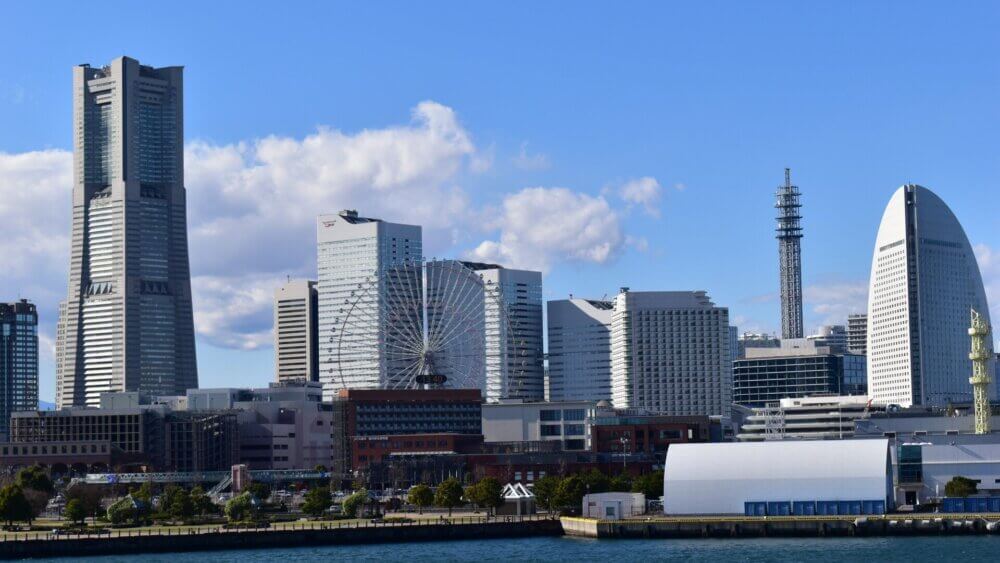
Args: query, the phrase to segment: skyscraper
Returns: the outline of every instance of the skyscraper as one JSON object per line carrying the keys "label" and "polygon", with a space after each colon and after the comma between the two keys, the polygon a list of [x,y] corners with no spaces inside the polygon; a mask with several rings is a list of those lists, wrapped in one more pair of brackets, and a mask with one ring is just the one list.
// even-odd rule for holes
{"label": "skyscraper", "polygon": [[10,415],[15,412],[36,410],[38,406],[38,346],[37,325],[38,319],[35,305],[23,299],[14,303],[0,303],[0,440],[6,439],[8,434]]}
{"label": "skyscraper", "polygon": [[183,84],[181,67],[153,68],[122,56],[101,69],[83,65],[74,68],[74,177],[72,238],[68,294],[60,310],[56,405],[98,405],[100,393],[112,391],[139,391],[153,395],[178,395],[198,384],[192,311],[186,221],[183,150]]}
{"label": "skyscraper", "polygon": [[785,168],[785,184],[777,189],[775,206],[778,210],[777,225],[777,238],[779,242],[779,262],[782,338],[803,338],[803,329],[802,285],[801,276],[801,242],[802,234],[800,208],[800,193],[798,187],[791,184],[790,169]]}
{"label": "skyscraper", "polygon": [[611,337],[612,401],[616,408],[636,408],[669,415],[729,415],[732,401],[732,364],[729,348],[729,328],[728,309],[715,306],[704,291],[686,292],[632,292],[625,287],[615,298]]}
{"label": "skyscraper", "polygon": [[[544,399],[542,292],[542,274],[536,271],[507,269],[497,264],[463,263],[478,272],[484,283],[484,291],[490,293],[485,301],[486,375],[486,388],[483,399],[492,402],[509,398],[539,401]],[[501,350],[505,353],[493,354],[493,350]],[[500,320],[506,316],[506,323]]]}
{"label": "skyscraper", "polygon": [[590,401],[611,400],[611,347],[610,342],[614,305],[612,301],[573,298],[564,300],[551,300],[547,302],[550,396],[549,401],[586,400]]}
{"label": "skyscraper", "polygon": [[317,333],[318,317],[316,281],[300,280],[291,280],[274,291],[274,325],[276,370],[275,379],[278,383],[290,381],[318,381],[318,337]]}
{"label": "skyscraper", "polygon": [[[321,215],[317,222],[318,258],[318,297],[319,380],[324,384],[323,400],[331,400],[338,396],[339,389],[378,389],[386,386],[393,371],[386,361],[383,347],[371,347],[371,343],[390,332],[384,314],[390,283],[416,288],[422,287],[421,280],[386,279],[386,275],[419,275],[420,267],[395,269],[392,267],[422,261],[422,228],[418,226],[391,223],[378,219],[361,217],[355,210],[345,210],[335,215]],[[346,316],[351,318],[351,329],[342,344],[338,333]]]}
{"label": "skyscraper", "polygon": [[[867,338],[869,395],[877,404],[944,406],[950,402],[972,402],[972,388],[968,381],[972,371],[969,349],[968,327],[971,308],[981,313],[987,322],[989,313],[981,276],[973,250],[958,220],[944,202],[927,188],[906,184],[893,194],[883,214],[874,249],[870,276]],[[996,381],[990,386],[990,396],[996,398]]]}

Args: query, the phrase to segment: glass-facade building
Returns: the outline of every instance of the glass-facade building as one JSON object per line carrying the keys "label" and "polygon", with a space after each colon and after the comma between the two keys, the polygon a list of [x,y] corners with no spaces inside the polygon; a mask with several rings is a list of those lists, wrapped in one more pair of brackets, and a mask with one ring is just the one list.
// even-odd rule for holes
{"label": "glass-facade building", "polygon": [[0,439],[4,439],[8,436],[10,416],[13,412],[32,411],[38,409],[38,339],[37,328],[38,318],[35,305],[23,300],[13,303],[0,303],[0,373]]}
{"label": "glass-facade building", "polygon": [[734,403],[748,407],[759,408],[786,398],[798,398],[825,395],[862,395],[866,393],[865,356],[850,354],[817,354],[755,357],[739,359],[733,364],[733,393]]}

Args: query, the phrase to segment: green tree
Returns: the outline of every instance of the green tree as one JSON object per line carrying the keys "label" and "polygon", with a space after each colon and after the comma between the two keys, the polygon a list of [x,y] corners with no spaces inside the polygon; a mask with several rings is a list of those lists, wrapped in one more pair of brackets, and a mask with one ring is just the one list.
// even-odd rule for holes
{"label": "green tree", "polygon": [[129,495],[109,506],[106,512],[107,519],[112,525],[119,526],[129,523],[134,523],[138,516],[133,498]]}
{"label": "green tree", "polygon": [[631,491],[636,492],[643,493],[647,499],[659,498],[663,495],[664,479],[664,471],[657,471],[639,477],[633,481]]}
{"label": "green tree", "polygon": [[185,491],[180,487],[176,485],[170,484],[165,487],[159,498],[158,512],[165,516],[171,514],[173,505],[177,497]]}
{"label": "green tree", "polygon": [[87,515],[86,509],[83,504],[79,499],[74,499],[69,501],[68,501],[64,508],[63,515],[66,519],[75,524],[82,524]]}
{"label": "green tree", "polygon": [[23,489],[31,489],[49,494],[54,491],[53,483],[43,468],[37,465],[22,469],[18,473],[14,482]]}
{"label": "green tree", "polygon": [[481,507],[486,508],[488,515],[504,504],[503,487],[499,481],[491,477],[486,477],[475,484],[467,487],[465,495],[467,499]]}
{"label": "green tree", "polygon": [[554,504],[555,496],[561,480],[557,477],[548,475],[535,481],[533,487],[532,491],[535,497],[535,502],[538,507],[548,511],[555,509],[556,505]]}
{"label": "green tree", "polygon": [[101,510],[101,501],[104,495],[101,487],[88,485],[77,485],[67,490],[66,495],[67,501],[75,499],[79,500],[82,504],[87,515],[95,518]]}
{"label": "green tree", "polygon": [[228,519],[233,522],[246,520],[250,518],[255,514],[256,508],[253,501],[253,496],[248,490],[230,499],[226,505],[225,509],[225,513]]}
{"label": "green tree", "polygon": [[10,484],[0,489],[0,518],[10,526],[14,521],[23,521],[28,522],[31,518],[31,507],[21,488],[15,484]]}
{"label": "green tree", "polygon": [[143,503],[151,510],[152,504],[153,490],[151,481],[143,482],[138,489],[134,489],[130,493],[134,499]]}
{"label": "green tree", "polygon": [[632,485],[632,480],[628,475],[621,473],[610,480],[609,487],[609,491],[616,492],[627,492],[631,491]]}
{"label": "green tree", "polygon": [[188,521],[196,514],[196,508],[190,494],[187,490],[181,489],[174,493],[168,506],[170,515],[176,520]]}
{"label": "green tree", "polygon": [[252,482],[247,488],[248,491],[261,502],[265,501],[270,497],[272,490],[270,485],[260,482]]}
{"label": "green tree", "polygon": [[434,495],[430,487],[424,484],[419,484],[409,489],[407,501],[411,504],[418,507],[418,514],[422,514],[422,510],[427,507],[432,505],[434,501]]}
{"label": "green tree", "polygon": [[955,476],[945,485],[945,494],[949,497],[967,497],[976,493],[977,491],[977,482],[963,476]]}
{"label": "green tree", "polygon": [[210,498],[200,486],[194,486],[190,492],[190,498],[194,507],[194,511],[195,515],[203,516],[214,511],[215,507]]}
{"label": "green tree", "polygon": [[324,487],[318,487],[310,490],[305,494],[304,501],[302,508],[303,512],[315,518],[322,516],[325,512],[332,505],[332,501],[329,490]]}
{"label": "green tree", "polygon": [[342,503],[342,510],[344,514],[352,518],[357,516],[360,508],[368,502],[368,491],[363,488],[348,496]]}
{"label": "green tree", "polygon": [[590,493],[602,493],[610,490],[611,480],[602,472],[595,468],[593,468],[588,471],[581,474],[580,477],[585,485],[585,489]]}
{"label": "green tree", "polygon": [[580,509],[583,497],[586,493],[586,486],[582,479],[576,476],[569,476],[561,481],[555,493],[555,506],[565,511],[575,511]]}
{"label": "green tree", "polygon": [[449,516],[451,516],[453,508],[461,506],[462,502],[463,489],[458,480],[452,477],[439,484],[435,494],[435,505],[441,508],[447,508],[449,512]]}

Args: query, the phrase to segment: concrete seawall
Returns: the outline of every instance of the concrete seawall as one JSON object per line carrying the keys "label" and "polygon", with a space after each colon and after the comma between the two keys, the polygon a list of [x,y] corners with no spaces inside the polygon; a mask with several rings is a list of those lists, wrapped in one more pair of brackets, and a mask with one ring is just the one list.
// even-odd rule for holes
{"label": "concrete seawall", "polygon": [[501,522],[466,524],[431,524],[396,526],[386,525],[351,528],[225,532],[212,532],[178,535],[156,535],[125,537],[99,537],[74,539],[34,539],[0,542],[0,559],[10,559],[77,556],[120,555],[162,552],[281,548],[326,545],[503,538],[563,535],[560,521],[544,519],[520,522]]}
{"label": "concrete seawall", "polygon": [[978,514],[960,517],[929,514],[916,517],[832,517],[828,518],[816,517],[741,518],[733,517],[673,518],[651,518],[647,520],[622,520],[614,521],[579,518],[561,518],[564,534],[573,536],[615,539],[638,538],[819,537],[987,534],[1000,534],[1000,524],[995,520],[988,520]]}

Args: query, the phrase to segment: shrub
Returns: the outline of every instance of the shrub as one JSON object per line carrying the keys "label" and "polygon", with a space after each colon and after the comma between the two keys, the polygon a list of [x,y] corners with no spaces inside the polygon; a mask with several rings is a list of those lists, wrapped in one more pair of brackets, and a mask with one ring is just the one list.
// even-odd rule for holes
{"label": "shrub", "polygon": [[366,489],[361,489],[351,495],[344,500],[342,506],[342,510],[345,515],[352,518],[357,516],[359,508],[361,508],[368,500],[368,493]]}

